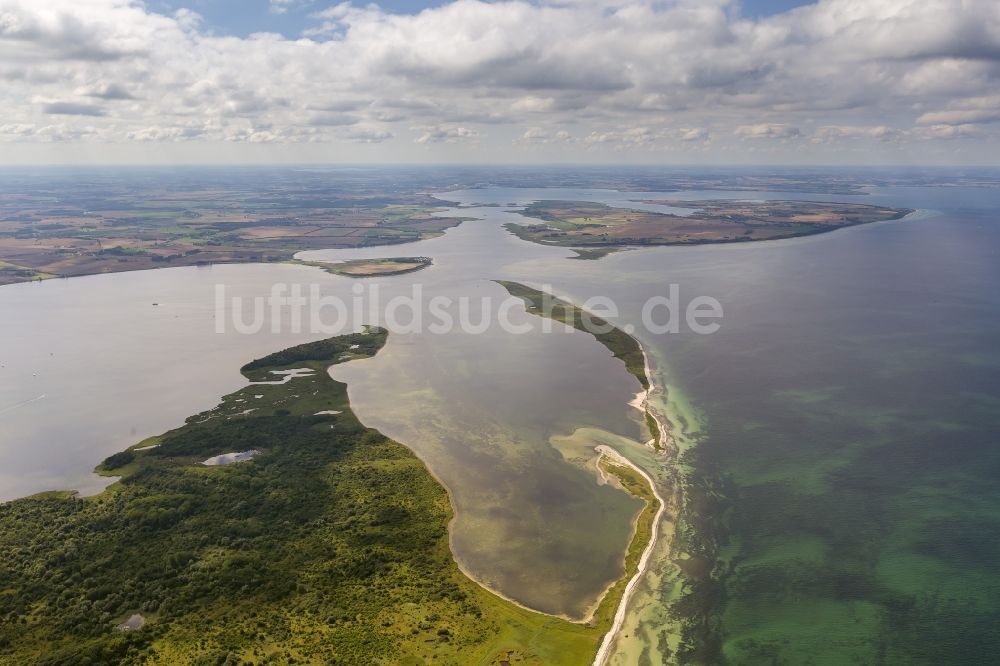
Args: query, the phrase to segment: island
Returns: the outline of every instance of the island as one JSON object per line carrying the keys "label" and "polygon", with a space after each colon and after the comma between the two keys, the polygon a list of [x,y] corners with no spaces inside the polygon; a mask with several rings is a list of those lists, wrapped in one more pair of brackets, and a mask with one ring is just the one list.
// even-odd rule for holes
{"label": "island", "polygon": [[[288,261],[299,251],[393,245],[437,237],[467,219],[445,195],[456,190],[489,186],[602,188],[635,193],[637,203],[652,192],[708,191],[714,189],[753,192],[764,189],[819,194],[830,197],[863,195],[869,186],[887,183],[884,179],[785,173],[765,175],[589,169],[563,174],[527,168],[482,171],[471,167],[414,170],[402,167],[383,170],[246,169],[233,173],[215,169],[179,171],[153,169],[93,171],[82,177],[72,172],[0,173],[0,285],[55,278],[180,266]],[[579,259],[596,259],[624,247],[746,241],[802,235],[904,215],[906,211],[852,203],[689,201],[658,200],[653,202],[698,209],[696,215],[683,217],[570,201],[540,201],[523,210],[524,214],[542,222],[507,227],[526,240],[575,248]],[[992,180],[942,178],[934,181],[941,186],[968,183],[987,186]]]}
{"label": "island", "polygon": [[787,238],[821,233],[850,226],[903,218],[914,210],[855,203],[836,203],[797,201],[757,201],[723,200],[692,201],[676,200],[645,200],[638,203],[659,205],[693,210],[690,215],[683,215],[615,207],[593,202],[545,200],[527,206],[519,213],[543,223],[507,223],[506,228],[522,239],[538,243],[570,247],[577,251],[577,259],[597,259],[614,250],[628,247],[746,242]]}
{"label": "island", "polygon": [[625,558],[624,576],[610,587],[588,620],[577,623],[539,613],[495,595],[463,574],[451,555],[447,532],[453,511],[446,491],[408,448],[361,424],[351,409],[346,385],[329,377],[330,365],[374,356],[386,342],[388,331],[370,326],[365,331],[299,345],[248,363],[241,370],[249,383],[210,410],[189,417],[182,426],[108,457],[97,469],[119,479],[98,496],[83,498],[72,492],[51,492],[0,504],[0,577],[0,663],[76,664],[346,664],[401,663],[579,665],[595,662],[653,540],[662,505],[643,474],[609,450],[598,465],[605,480],[643,500]]}
{"label": "island", "polygon": [[376,277],[400,275],[418,271],[432,265],[432,259],[428,257],[394,257],[390,258],[360,259],[335,262],[305,261],[297,261],[296,263],[319,267],[333,274],[356,278]]}

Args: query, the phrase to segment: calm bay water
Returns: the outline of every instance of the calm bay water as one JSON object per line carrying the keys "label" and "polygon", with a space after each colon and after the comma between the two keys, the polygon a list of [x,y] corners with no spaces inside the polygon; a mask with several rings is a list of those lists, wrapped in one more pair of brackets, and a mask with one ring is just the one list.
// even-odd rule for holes
{"label": "calm bay water", "polygon": [[[444,238],[409,246],[406,251],[433,254],[436,265],[417,274],[426,300],[436,295],[469,298],[469,322],[481,322],[487,310],[493,323],[480,333],[420,334],[396,333],[375,360],[337,366],[337,378],[351,382],[351,395],[362,421],[409,445],[448,487],[458,512],[451,529],[456,556],[468,571],[498,591],[545,611],[581,618],[607,585],[622,575],[622,556],[639,503],[621,491],[595,483],[593,472],[568,462],[548,441],[582,426],[601,427],[638,440],[644,436],[639,412],[627,404],[641,387],[594,338],[562,326],[555,336],[540,330],[509,336],[496,324],[498,307],[509,296],[493,281],[504,264],[522,258],[572,254],[563,250],[527,245],[490,223],[452,228]],[[0,311],[6,315],[0,345],[4,352],[0,415],[0,497],[7,499],[49,489],[76,488],[93,491],[107,483],[90,472],[107,455],[183,422],[185,417],[214,405],[219,396],[244,384],[237,369],[251,359],[325,334],[293,333],[287,311],[276,333],[267,326],[257,334],[216,333],[215,286],[225,285],[227,298],[244,298],[243,321],[252,319],[251,299],[268,295],[274,283],[321,287],[322,293],[351,303],[360,282],[303,266],[246,265],[140,272],[0,287]],[[364,282],[379,285],[381,303],[412,294],[413,274]],[[512,324],[538,323],[518,303]],[[366,316],[346,323],[347,331],[366,323],[389,323]],[[383,256],[397,248],[379,248]]]}
{"label": "calm bay water", "polygon": [[[926,209],[912,219],[763,244],[650,249],[619,253],[597,261],[569,260],[570,251],[524,243],[502,229],[503,222],[524,220],[503,206],[538,199],[591,199],[615,205],[640,194],[486,188],[441,195],[464,205],[460,214],[481,219],[450,230],[444,237],[404,247],[306,253],[330,259],[420,254],[433,257],[436,265],[420,273],[378,280],[390,296],[419,281],[430,294],[504,296],[492,279],[503,278],[547,286],[579,302],[596,295],[611,296],[622,310],[618,322],[639,324],[642,303],[677,283],[684,299],[704,294],[720,299],[726,312],[721,331],[711,336],[638,334],[657,360],[657,371],[696,446],[684,459],[694,470],[690,519],[702,530],[716,575],[693,582],[692,608],[707,618],[704,657],[739,663],[858,663],[981,664],[1000,649],[995,619],[1000,613],[1000,302],[1000,192],[968,188],[884,188],[851,200]],[[362,420],[412,447],[449,488],[458,509],[452,543],[463,566],[502,592],[541,609],[578,615],[618,570],[634,501],[595,482],[592,473],[569,459],[582,454],[553,446],[581,427],[599,428],[636,441],[643,436],[634,411],[624,405],[638,387],[600,345],[581,333],[509,335],[492,327],[482,335],[396,335],[379,357],[337,367]],[[353,282],[294,266],[221,266],[114,275],[0,288],[0,374],[0,497],[95,483],[88,471],[104,456],[179,422],[243,383],[235,369],[251,358],[310,338],[304,334],[215,335],[214,284],[226,283],[234,294],[265,294],[274,281],[317,283],[346,296]],[[638,593],[616,663],[660,663],[680,646],[665,610],[681,590],[673,553],[664,551]],[[734,192],[655,193],[659,199],[758,198],[844,200],[845,196]],[[623,440],[620,444],[652,471],[662,463]]]}

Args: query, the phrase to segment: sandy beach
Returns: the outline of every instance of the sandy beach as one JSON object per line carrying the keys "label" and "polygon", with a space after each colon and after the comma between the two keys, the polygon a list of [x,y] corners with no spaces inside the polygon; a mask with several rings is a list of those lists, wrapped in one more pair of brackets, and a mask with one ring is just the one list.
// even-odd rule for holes
{"label": "sandy beach", "polygon": [[[649,474],[615,450],[605,445],[599,445],[595,449],[599,454],[631,468],[641,475],[649,484],[655,497],[660,503],[654,518],[650,538],[640,558],[636,572],[628,582],[619,603],[611,627],[605,635],[593,662],[593,666],[604,666],[609,658],[613,644],[624,623],[628,605],[636,586],[648,569],[650,559],[660,535],[660,524],[667,507],[667,502],[661,495]],[[650,389],[639,393],[629,406],[639,406],[655,420],[659,433],[659,442],[649,441],[650,446],[657,444],[663,450],[669,450],[670,437],[668,427],[663,418],[656,410],[650,408],[649,398],[656,387],[650,368],[649,358],[645,348],[639,342],[644,358],[644,369]]]}

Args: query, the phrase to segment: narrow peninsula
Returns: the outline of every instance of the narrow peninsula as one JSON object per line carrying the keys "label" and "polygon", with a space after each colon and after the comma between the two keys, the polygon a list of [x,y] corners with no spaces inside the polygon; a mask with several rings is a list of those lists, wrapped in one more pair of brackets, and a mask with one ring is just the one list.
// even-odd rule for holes
{"label": "narrow peninsula", "polygon": [[516,282],[508,281],[496,281],[512,295],[524,301],[528,312],[555,320],[592,335],[624,363],[627,371],[637,379],[645,392],[639,396],[639,403],[645,414],[646,423],[651,435],[651,445],[658,450],[663,450],[663,438],[668,434],[662,423],[662,419],[649,404],[647,399],[651,386],[648,364],[644,350],[635,338],[603,319],[553,295]]}
{"label": "narrow peninsula", "polygon": [[[647,569],[653,552],[661,535],[660,527],[668,510],[675,518],[684,504],[681,483],[675,483],[665,498],[649,474],[616,450],[606,445],[600,445],[595,448],[598,455],[597,466],[602,475],[611,475],[628,492],[644,501],[644,507],[636,519],[633,537],[626,555],[625,575],[611,587],[600,605],[605,613],[613,608],[610,624],[603,633],[602,641],[593,662],[593,666],[604,666],[611,656],[615,641],[623,626],[628,604],[639,581]],[[647,357],[639,341],[605,320],[551,294],[511,281],[498,281],[510,294],[523,300],[528,312],[560,322],[592,335],[626,365],[627,371],[635,377],[644,389],[636,403],[644,412],[648,428],[652,437],[647,445],[668,457],[667,464],[676,462],[677,450],[672,441],[667,421],[650,402],[649,395],[654,387]]]}

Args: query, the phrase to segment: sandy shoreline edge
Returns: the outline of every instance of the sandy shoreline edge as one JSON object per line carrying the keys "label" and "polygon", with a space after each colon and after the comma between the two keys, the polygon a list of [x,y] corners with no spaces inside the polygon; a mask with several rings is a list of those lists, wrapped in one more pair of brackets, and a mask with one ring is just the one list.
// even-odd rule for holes
{"label": "sandy shoreline edge", "polygon": [[[651,521],[649,536],[639,557],[635,572],[626,579],[627,571],[620,577],[610,582],[583,617],[572,617],[564,613],[545,612],[531,607],[505,594],[471,570],[458,554],[455,547],[453,524],[459,513],[450,490],[429,466],[427,471],[446,491],[452,514],[448,524],[448,538],[453,561],[465,576],[493,595],[528,612],[563,620],[579,626],[591,625],[614,587],[624,582],[625,586],[615,606],[610,627],[603,633],[596,636],[600,641],[591,663],[595,666],[604,666],[608,661],[616,641],[624,625],[628,609],[640,580],[648,573],[652,555],[664,536],[662,522],[668,507],[668,500],[663,496],[649,473],[610,446],[601,443],[592,449],[596,452],[595,463],[599,464],[602,459],[607,459],[634,471],[648,484],[651,494],[659,504]],[[644,384],[644,389],[626,402],[627,406],[642,411],[657,431],[647,442],[635,442],[640,447],[645,447],[655,453],[666,454],[665,463],[669,465],[676,453],[675,442],[669,420],[654,407],[651,398],[663,390],[654,379],[648,351],[636,337],[611,324],[614,329],[629,340],[642,355],[641,378],[637,367],[629,367],[629,372]],[[497,281],[512,294],[525,300],[527,313],[544,317],[549,316],[533,310],[529,297],[522,294],[514,294],[510,286],[526,288],[540,295],[545,293],[520,284]],[[680,505],[676,488],[669,496],[674,510]],[[595,335],[600,343],[619,356],[619,352],[605,340]],[[564,305],[575,310],[585,312],[570,301],[563,301]],[[631,540],[622,558],[627,557],[632,548]],[[594,335],[592,331],[579,329],[584,332]],[[638,530],[639,523],[635,522],[634,528]],[[630,362],[622,358],[627,367]]]}
{"label": "sandy shoreline edge", "polygon": [[[628,606],[637,585],[648,569],[650,559],[660,537],[660,526],[667,507],[667,502],[660,493],[653,479],[647,472],[614,449],[605,445],[600,445],[594,448],[601,457],[607,457],[634,470],[646,480],[659,503],[659,507],[653,518],[650,537],[640,557],[636,572],[627,583],[615,613],[611,627],[605,634],[593,662],[593,666],[604,666],[609,658],[615,641],[623,626]],[[649,388],[635,397],[628,405],[641,409],[655,421],[658,429],[658,441],[650,440],[647,445],[665,451],[669,451],[668,445],[672,443],[669,427],[665,420],[650,404],[650,397],[658,388],[650,368],[649,358],[647,350],[637,338],[630,336],[634,339],[643,353],[644,363],[644,370]]]}
{"label": "sandy shoreline edge", "polygon": [[[675,462],[678,451],[670,420],[655,407],[651,398],[666,389],[654,381],[650,353],[637,337],[612,323],[597,317],[575,304],[571,298],[562,298],[552,293],[516,282],[497,280],[510,294],[524,300],[527,313],[558,321],[593,336],[625,364],[628,371],[640,381],[644,389],[627,402],[628,406],[642,411],[650,427],[652,438],[643,444],[652,452],[664,454],[664,463],[669,465]],[[662,521],[668,506],[650,474],[606,443],[594,447],[598,464],[603,457],[634,470],[648,485],[659,506],[653,518],[649,538],[642,551],[634,573],[628,578],[616,606],[611,625],[603,635],[598,649],[592,662],[593,666],[604,666],[608,661],[617,638],[623,628],[629,604],[640,581],[648,572],[650,560],[662,537]],[[627,572],[612,583],[599,595],[585,618],[570,620],[577,624],[586,624],[593,621],[611,590],[625,579]],[[578,315],[573,313],[586,313],[594,321],[609,325],[619,336],[599,334],[580,324]],[[670,496],[670,507],[676,512],[681,505],[680,486],[675,484]],[[641,373],[634,360],[630,366],[629,354],[637,351],[643,356]],[[633,345],[631,352],[621,344],[622,336]],[[555,299],[555,304],[541,300],[547,297]],[[563,310],[553,311],[553,305]],[[625,557],[632,546],[630,541]]]}

